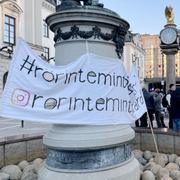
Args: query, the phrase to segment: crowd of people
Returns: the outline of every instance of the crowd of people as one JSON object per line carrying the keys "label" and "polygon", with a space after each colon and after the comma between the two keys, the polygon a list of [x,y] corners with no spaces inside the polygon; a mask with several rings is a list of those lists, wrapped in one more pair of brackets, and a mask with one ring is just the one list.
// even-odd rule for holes
{"label": "crowd of people", "polygon": [[[135,122],[136,127],[150,127],[150,122],[153,128],[153,122],[155,119],[157,126],[157,128],[167,128],[172,129],[176,131],[180,131],[180,88],[176,88],[174,84],[170,84],[169,89],[166,94],[163,94],[163,92],[161,92],[159,88],[157,88],[153,91],[149,92],[144,88],[142,89],[147,108],[147,112],[143,114],[141,118]],[[164,122],[166,112],[168,114],[169,122],[167,127]]]}

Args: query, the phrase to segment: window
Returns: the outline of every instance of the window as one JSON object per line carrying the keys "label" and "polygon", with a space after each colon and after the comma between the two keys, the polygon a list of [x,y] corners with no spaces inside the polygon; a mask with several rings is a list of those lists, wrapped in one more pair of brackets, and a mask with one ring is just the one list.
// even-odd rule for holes
{"label": "window", "polygon": [[6,43],[15,45],[13,44],[15,44],[15,18],[14,18],[10,16],[5,15],[4,31],[4,37],[3,41]]}
{"label": "window", "polygon": [[49,29],[47,23],[46,24],[45,20],[43,20],[43,36],[48,38],[49,36]]}
{"label": "window", "polygon": [[45,47],[43,48],[44,54],[45,59],[46,57],[46,60],[49,60],[49,48]]}

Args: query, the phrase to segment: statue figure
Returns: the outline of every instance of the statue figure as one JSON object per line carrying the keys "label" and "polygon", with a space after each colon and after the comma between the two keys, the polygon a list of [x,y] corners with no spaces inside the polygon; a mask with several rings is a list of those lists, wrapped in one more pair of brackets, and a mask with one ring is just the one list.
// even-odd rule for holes
{"label": "statue figure", "polygon": [[103,4],[99,3],[99,0],[61,0],[61,2],[60,6],[56,9],[61,10],[70,9],[76,7],[80,7],[81,5],[82,7],[81,2],[83,2],[83,5],[86,6],[96,6],[103,7]]}
{"label": "statue figure", "polygon": [[167,24],[174,24],[174,18],[173,9],[170,5],[169,7],[167,6],[166,5],[165,11],[165,15],[167,20]]}

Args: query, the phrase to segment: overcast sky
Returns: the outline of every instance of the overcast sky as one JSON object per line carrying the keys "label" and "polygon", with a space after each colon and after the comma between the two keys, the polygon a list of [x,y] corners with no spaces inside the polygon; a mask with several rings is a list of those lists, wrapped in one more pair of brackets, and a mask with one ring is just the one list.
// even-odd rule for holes
{"label": "overcast sky", "polygon": [[173,10],[175,18],[175,22],[177,26],[178,29],[180,29],[180,0],[99,0],[99,2],[103,3],[105,8],[111,9],[112,10],[118,13],[121,17],[129,22],[130,26],[130,30],[135,33],[137,33],[159,34],[159,33],[166,23],[166,19],[164,13],[165,7],[171,5],[173,8]]}

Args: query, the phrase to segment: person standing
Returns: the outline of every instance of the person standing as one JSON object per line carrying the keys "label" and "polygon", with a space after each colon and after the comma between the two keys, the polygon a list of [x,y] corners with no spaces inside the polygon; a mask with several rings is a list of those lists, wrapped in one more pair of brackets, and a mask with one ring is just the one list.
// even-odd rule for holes
{"label": "person standing", "polygon": [[161,121],[161,105],[162,97],[160,93],[160,89],[158,88],[157,87],[153,93],[154,105],[155,111],[155,115],[158,129],[159,128],[163,128]]}
{"label": "person standing", "polygon": [[173,130],[178,131],[180,131],[180,88],[177,88],[176,90],[171,93],[171,101],[170,99],[171,105],[171,115],[173,127]]}
{"label": "person standing", "polygon": [[[143,93],[143,94],[145,101],[149,116],[152,127],[153,127],[153,123],[152,122],[154,118],[153,113],[154,115],[154,102],[153,95],[150,93],[144,88],[142,89]],[[148,126],[147,119],[147,113],[145,113],[140,119],[141,125],[139,126],[143,127],[147,127]]]}
{"label": "person standing", "polygon": [[171,95],[173,92],[173,90],[174,92],[176,88],[174,84],[170,84],[169,87],[169,89],[166,95],[166,99],[168,103],[167,108],[169,116],[169,128],[172,129],[173,127],[172,115],[171,100]]}

